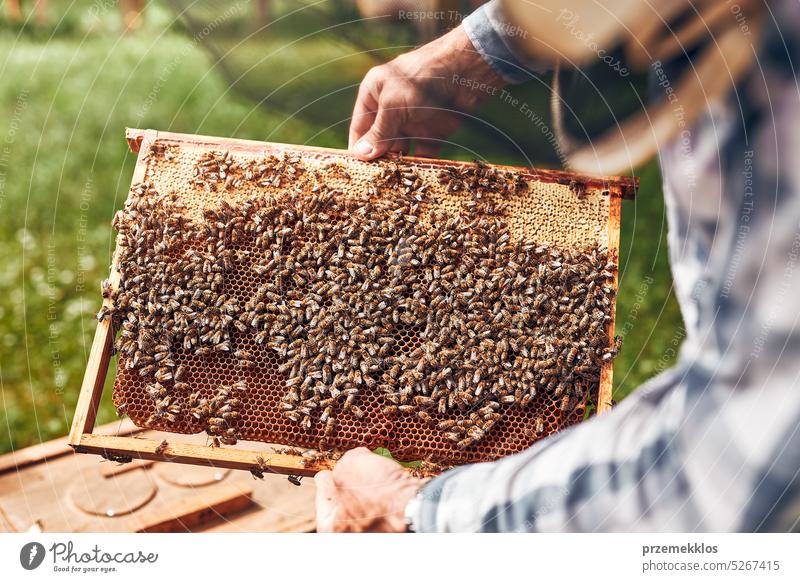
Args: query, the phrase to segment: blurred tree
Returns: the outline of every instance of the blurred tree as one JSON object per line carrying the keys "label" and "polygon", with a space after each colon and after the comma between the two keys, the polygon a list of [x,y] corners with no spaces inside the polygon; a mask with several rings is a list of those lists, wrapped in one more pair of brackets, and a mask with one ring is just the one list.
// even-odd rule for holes
{"label": "blurred tree", "polygon": [[[21,6],[21,0],[6,0],[5,5],[6,15],[9,21],[19,23],[23,22],[24,18]],[[48,0],[34,0],[33,2],[35,15],[37,23],[44,26],[48,20]]]}

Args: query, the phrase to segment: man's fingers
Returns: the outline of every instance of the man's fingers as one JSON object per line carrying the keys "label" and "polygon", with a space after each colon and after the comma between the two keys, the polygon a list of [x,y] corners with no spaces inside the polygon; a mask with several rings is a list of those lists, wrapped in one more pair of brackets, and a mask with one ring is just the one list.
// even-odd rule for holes
{"label": "man's fingers", "polygon": [[405,107],[391,107],[381,104],[376,115],[374,122],[367,133],[357,141],[352,150],[361,158],[365,160],[372,160],[388,152],[393,146],[407,115]]}
{"label": "man's fingers", "polygon": [[361,457],[374,455],[371,450],[365,447],[357,447],[346,452],[339,460],[336,465],[336,467],[345,467],[349,465],[352,461],[357,461]]}
{"label": "man's fingers", "polygon": [[356,143],[369,129],[373,124],[375,120],[377,107],[377,103],[369,92],[364,92],[360,91],[354,107],[350,124],[349,131],[348,148],[352,150]]}
{"label": "man's fingers", "polygon": [[331,471],[326,470],[317,473],[314,479],[316,487],[316,495],[315,499],[316,513],[317,531],[321,533],[327,533],[335,531],[334,527],[338,504],[336,493],[336,489]]}

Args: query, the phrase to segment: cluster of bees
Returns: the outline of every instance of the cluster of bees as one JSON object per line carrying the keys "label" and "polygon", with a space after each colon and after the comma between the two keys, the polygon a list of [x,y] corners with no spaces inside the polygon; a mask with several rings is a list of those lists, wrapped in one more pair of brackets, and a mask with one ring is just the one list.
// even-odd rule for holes
{"label": "cluster of bees", "polygon": [[[522,177],[480,164],[441,172],[437,178],[449,191],[469,193],[459,214],[429,205],[430,185],[410,166],[400,161],[380,162],[370,186],[362,196],[327,186],[328,177],[348,178],[336,164],[309,171],[298,157],[283,155],[242,163],[228,152],[208,152],[195,163],[192,181],[199,188],[235,190],[244,181],[271,190],[203,209],[202,220],[189,218],[178,196],[156,192],[149,182],[134,186],[125,208],[117,215],[119,287],[103,291],[114,301],[98,315],[111,318],[119,333],[116,344],[123,364],[146,380],[154,408],[150,422],[168,426],[187,418],[202,425],[217,444],[234,444],[240,436],[239,423],[248,401],[247,371],[257,366],[255,355],[240,345],[242,337],[253,337],[257,347],[278,354],[286,381],[280,405],[286,418],[307,431],[318,431],[320,449],[333,446],[342,418],[366,419],[365,401],[379,400],[383,415],[417,418],[462,450],[484,440],[512,407],[529,407],[540,398],[555,402],[567,414],[598,385],[601,367],[615,355],[619,345],[606,334],[614,295],[615,266],[604,247],[565,250],[513,239],[503,218],[504,202],[528,189]],[[202,355],[218,354],[234,358],[240,379],[206,394],[186,379],[177,351]],[[252,294],[240,297],[226,285],[226,278],[244,272],[256,282]],[[544,419],[537,417],[533,433],[544,432]]]}
{"label": "cluster of bees", "polygon": [[222,444],[236,444],[239,437],[238,422],[241,417],[242,398],[247,394],[247,385],[245,381],[238,381],[231,386],[221,385],[211,399],[201,398],[198,392],[193,392],[188,402],[193,419],[206,423],[208,434],[213,437],[213,443],[216,447]]}
{"label": "cluster of bees", "polygon": [[463,192],[469,195],[463,203],[463,210],[470,214],[486,216],[504,216],[507,212],[507,201],[512,197],[528,191],[528,183],[521,175],[491,167],[477,160],[474,165],[463,167],[449,167],[439,172],[437,176],[440,184],[444,185],[448,192]]}
{"label": "cluster of bees", "polygon": [[224,208],[207,212],[201,230],[183,215],[185,208],[175,195],[161,195],[148,183],[134,185],[125,208],[115,216],[114,224],[118,231],[118,257],[120,280],[116,290],[104,283],[104,295],[111,299],[111,307],[103,307],[97,318],[111,317],[118,334],[114,347],[122,356],[121,364],[147,381],[147,392],[153,403],[153,411],[148,423],[170,425],[187,416],[206,424],[215,442],[235,444],[241,395],[246,389],[244,379],[230,387],[221,386],[216,394],[205,397],[187,380],[186,366],[178,362],[178,349],[202,355],[232,352],[234,323],[241,312],[239,300],[225,293],[224,273],[232,267],[236,254],[226,248],[227,236],[219,221]]}
{"label": "cluster of bees", "polygon": [[234,190],[238,188],[244,183],[248,182],[262,188],[269,187],[280,187],[295,180],[304,170],[298,156],[284,153],[279,157],[271,155],[267,156],[261,160],[251,160],[245,163],[241,163],[228,151],[210,151],[203,154],[193,168],[192,177],[192,184],[216,191],[220,188],[224,190]]}

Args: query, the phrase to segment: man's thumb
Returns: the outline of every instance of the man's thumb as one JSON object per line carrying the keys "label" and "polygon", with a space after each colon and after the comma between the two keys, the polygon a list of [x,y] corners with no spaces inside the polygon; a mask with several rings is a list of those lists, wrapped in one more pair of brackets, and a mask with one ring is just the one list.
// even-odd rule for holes
{"label": "man's thumb", "polygon": [[336,497],[336,490],[331,471],[326,470],[317,473],[315,477],[316,493],[315,499],[316,511],[317,531],[320,533],[328,533],[335,530],[335,517],[337,512],[338,504]]}
{"label": "man's thumb", "polygon": [[354,153],[363,159],[370,160],[381,156],[390,150],[398,135],[400,126],[403,120],[403,111],[398,108],[390,108],[381,106],[371,127],[356,143],[353,148]]}

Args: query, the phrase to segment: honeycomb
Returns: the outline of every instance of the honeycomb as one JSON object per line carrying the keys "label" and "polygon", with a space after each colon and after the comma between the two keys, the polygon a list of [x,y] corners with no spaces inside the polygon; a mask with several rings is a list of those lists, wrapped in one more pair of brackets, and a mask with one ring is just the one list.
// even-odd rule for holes
{"label": "honeycomb", "polygon": [[[182,371],[181,381],[210,401],[221,387],[246,382],[249,390],[242,396],[237,425],[239,440],[269,442],[301,447],[346,450],[359,446],[388,448],[398,460],[427,459],[438,463],[459,464],[491,460],[524,450],[535,441],[584,419],[586,399],[596,397],[598,385],[588,386],[583,401],[564,413],[555,400],[541,390],[527,407],[510,407],[485,438],[463,449],[414,415],[385,415],[383,397],[377,390],[360,392],[358,405],[364,413],[360,419],[348,414],[340,417],[333,437],[325,436],[323,424],[306,429],[287,418],[282,405],[287,383],[286,360],[268,346],[257,342],[253,330],[233,330],[230,337],[237,351],[247,351],[253,365],[242,370],[231,352],[198,353],[178,345],[171,356]],[[533,242],[562,250],[608,247],[610,259],[616,260],[618,241],[609,239],[610,194],[607,190],[591,187],[585,190],[566,180],[539,179],[535,170],[513,169],[512,173],[528,186],[504,201],[504,218],[512,241]],[[161,138],[153,144],[144,143],[139,164],[146,164],[144,179],[154,192],[168,194],[183,207],[183,215],[192,223],[202,223],[205,210],[224,201],[234,207],[251,199],[277,197],[288,187],[304,188],[302,179],[292,186],[242,180],[224,187],[204,186],[197,180],[197,166],[221,148],[216,144],[202,140]],[[324,175],[325,185],[353,198],[368,198],[379,207],[384,201],[374,187],[381,169],[380,164],[360,162],[342,152],[269,144],[229,145],[226,151],[240,165],[257,162],[268,155],[298,155],[307,175]],[[120,354],[112,397],[118,410],[128,415],[137,426],[187,434],[202,432],[208,425],[187,414],[168,422],[154,414],[154,402],[147,389],[150,381],[128,365],[128,356]],[[420,203],[423,227],[427,211],[438,210],[455,215],[463,213],[470,191],[451,191],[438,177],[443,169],[466,167],[460,162],[405,160],[428,187],[429,198]],[[224,274],[224,292],[243,305],[257,293],[259,282],[250,265],[242,263]],[[421,346],[420,329],[402,325],[394,326],[395,353],[409,353]],[[241,246],[256,260],[261,251],[245,239]],[[434,411],[431,415],[437,421],[449,418]],[[186,396],[176,396],[178,404],[186,405]],[[538,420],[544,424],[534,430]]]}

